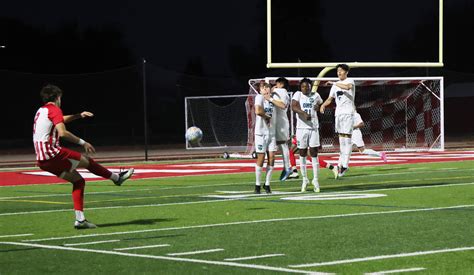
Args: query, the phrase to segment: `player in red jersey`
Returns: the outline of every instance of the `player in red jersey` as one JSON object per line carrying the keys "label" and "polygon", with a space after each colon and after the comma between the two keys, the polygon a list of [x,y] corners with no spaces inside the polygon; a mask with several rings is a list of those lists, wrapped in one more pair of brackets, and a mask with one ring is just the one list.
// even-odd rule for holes
{"label": "player in red jersey", "polygon": [[72,183],[73,187],[72,195],[73,199],[76,218],[74,225],[76,229],[96,228],[97,226],[86,220],[83,212],[85,181],[76,169],[79,168],[84,168],[88,170],[92,173],[101,177],[112,180],[114,184],[119,186],[126,180],[132,176],[134,169],[132,168],[117,174],[110,171],[94,161],[91,157],[82,155],[80,153],[60,146],[59,138],[61,138],[84,147],[86,154],[95,153],[95,148],[89,143],[74,135],[66,129],[65,124],[80,118],[93,117],[92,113],[86,111],[75,115],[68,115],[64,116],[61,109],[62,90],[58,87],[53,85],[47,85],[41,89],[40,95],[44,105],[38,109],[34,118],[33,133],[33,140],[36,154],[37,164],[41,169],[49,172]]}

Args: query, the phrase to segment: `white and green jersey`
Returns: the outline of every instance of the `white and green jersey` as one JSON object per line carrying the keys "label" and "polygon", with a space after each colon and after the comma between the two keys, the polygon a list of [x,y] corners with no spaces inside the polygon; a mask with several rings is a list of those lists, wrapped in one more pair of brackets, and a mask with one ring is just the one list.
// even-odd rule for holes
{"label": "white and green jersey", "polygon": [[305,120],[301,118],[299,114],[297,114],[297,124],[296,129],[316,129],[319,127],[319,123],[317,113],[317,109],[316,111],[314,106],[321,105],[323,101],[320,95],[316,92],[312,92],[307,95],[303,94],[301,91],[297,91],[293,96],[292,100],[298,101],[301,109],[305,112],[311,116],[311,120]]}
{"label": "white and green jersey", "polygon": [[353,114],[355,110],[354,106],[355,94],[355,87],[354,80],[347,78],[346,79],[337,81],[337,83],[348,84],[352,84],[352,89],[348,90],[343,89],[339,87],[334,84],[331,88],[329,96],[335,98],[336,105],[335,114],[336,116],[344,114]]}
{"label": "white and green jersey", "polygon": [[275,133],[275,120],[273,116],[274,114],[274,105],[266,100],[265,100],[263,96],[259,94],[259,95],[256,96],[255,101],[255,107],[258,105],[263,107],[264,110],[267,116],[271,117],[270,122],[269,124],[266,123],[264,118],[258,115],[256,115],[255,131],[255,135],[272,135],[272,137]]}

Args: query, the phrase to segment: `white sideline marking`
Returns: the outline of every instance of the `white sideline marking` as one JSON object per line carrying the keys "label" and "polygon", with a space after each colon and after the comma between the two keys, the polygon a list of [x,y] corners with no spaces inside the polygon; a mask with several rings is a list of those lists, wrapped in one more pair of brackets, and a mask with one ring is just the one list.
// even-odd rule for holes
{"label": "white sideline marking", "polygon": [[[172,173],[183,174],[192,173],[213,172],[218,172],[236,170],[234,169],[135,169],[135,174],[152,173]],[[86,179],[91,179],[102,178],[86,170],[80,169],[78,171],[81,176]],[[20,172],[23,174],[40,176],[57,177],[53,174],[45,171],[34,171],[32,172]],[[112,168],[111,171],[115,171]]]}
{"label": "white sideline marking", "polygon": [[[180,262],[188,262],[206,264],[247,268],[263,270],[268,270],[281,272],[298,273],[303,273],[308,274],[308,271],[298,270],[286,268],[257,265],[250,264],[246,264],[231,262],[223,262],[217,261],[205,260],[186,258],[182,258],[162,256],[149,255],[139,254],[135,254],[120,252],[103,250],[99,250],[80,248],[66,247],[60,246],[44,245],[27,243],[9,242],[0,242],[0,244],[13,245],[23,246],[30,247],[35,247],[47,249],[72,251],[79,252],[89,252],[93,253],[114,255],[123,256],[143,258],[164,260],[168,260]],[[316,274],[329,274],[327,273],[310,272]]]}
{"label": "white sideline marking", "polygon": [[[215,200],[194,201],[190,202],[169,203],[159,204],[140,205],[122,206],[99,207],[90,208],[87,208],[88,211],[94,210],[111,209],[135,208],[146,207],[156,207],[176,205],[198,204],[203,203],[208,203],[228,201],[234,200],[236,199],[217,199]],[[18,212],[4,213],[0,213],[0,216],[5,216],[33,214],[51,213],[58,212],[68,212],[72,210],[70,209],[59,209],[55,210],[46,210],[38,211]]]}
{"label": "white sideline marking", "polygon": [[226,261],[234,261],[247,260],[256,259],[272,257],[279,256],[285,256],[285,254],[265,254],[267,255],[250,256],[246,257],[234,258],[229,258],[223,259]]}
{"label": "white sideline marking", "polygon": [[107,243],[116,242],[120,242],[120,240],[105,240],[103,241],[90,242],[80,243],[64,244],[62,245],[67,246],[78,246],[85,245],[96,244]]}
{"label": "white sideline marking", "polygon": [[217,248],[215,249],[201,250],[185,252],[173,253],[169,253],[166,255],[172,256],[176,256],[191,255],[207,253],[222,251],[225,250],[221,248]]}
{"label": "white sideline marking", "polygon": [[360,199],[375,198],[388,196],[385,194],[374,194],[368,193],[370,194],[325,194],[307,195],[288,197],[283,197],[279,199],[284,200],[298,200],[307,201],[328,200],[341,200],[356,199]]}
{"label": "white sideline marking", "polygon": [[[240,192],[240,194],[232,195],[206,195],[201,197],[209,198],[213,198],[224,199],[224,198],[231,199],[239,199],[251,197],[260,197],[286,195],[302,194],[300,192],[296,191],[283,192],[281,191],[274,191],[273,190],[271,194],[264,194],[266,193],[258,194],[254,194],[252,191],[251,194],[247,194],[249,192],[243,191],[245,192]],[[246,194],[242,194],[243,193],[244,193]]]}
{"label": "white sideline marking", "polygon": [[157,245],[152,245],[144,246],[132,247],[116,248],[113,250],[120,251],[129,250],[144,249],[149,248],[164,247],[171,246],[168,244],[159,244]]}
{"label": "white sideline marking", "polygon": [[[111,209],[136,208],[145,207],[156,207],[176,205],[181,205],[194,204],[205,203],[224,202],[233,200],[237,199],[223,199],[221,200],[217,199],[213,200],[174,203],[158,204],[139,205],[121,206],[99,207],[87,208],[88,211],[96,210]],[[384,188],[367,190],[353,191],[347,191],[327,192],[330,193],[345,193],[349,192],[356,193],[366,192],[385,191],[392,191],[414,189],[432,188],[453,187],[470,185],[474,185],[474,182],[469,182],[465,183],[446,184],[440,185],[416,186],[405,187],[391,188]],[[72,211],[69,209],[58,209],[56,210],[46,210],[36,211],[20,212],[0,213],[0,216],[12,216],[16,215],[39,214]],[[187,186],[185,187],[174,187],[159,189],[158,190],[178,188],[197,188],[194,186]],[[262,196],[255,197],[255,199],[269,197],[264,195]],[[233,185],[231,184],[223,184],[226,185]],[[365,177],[371,175],[364,175]],[[474,169],[467,169],[470,170],[474,170]]]}
{"label": "white sideline marking", "polygon": [[407,268],[409,269],[404,269],[392,270],[382,271],[371,273],[365,273],[365,275],[377,275],[384,274],[399,273],[408,272],[412,272],[424,270],[427,268]]}
{"label": "white sideline marking", "polygon": [[129,231],[116,232],[97,234],[79,235],[63,237],[55,237],[39,239],[34,239],[22,240],[22,242],[34,242],[55,240],[59,240],[91,237],[129,234],[164,231],[181,230],[200,228],[208,228],[225,226],[236,225],[251,224],[273,222],[320,219],[339,218],[361,216],[371,215],[392,214],[406,213],[428,211],[444,210],[474,207],[474,203],[470,205],[461,205],[445,207],[431,208],[410,209],[389,211],[368,212],[344,214],[339,214],[320,216],[296,217],[259,220],[245,221],[224,223],[187,226],[177,227],[161,228],[141,230]]}
{"label": "white sideline marking", "polygon": [[[0,197],[0,200],[19,199],[30,198],[35,198],[63,196],[71,196],[71,194],[50,194],[46,195],[36,195],[24,196],[4,197]],[[131,189],[129,190],[110,191],[94,192],[85,192],[86,195],[105,194],[110,193],[118,193],[129,192],[146,191],[150,191],[154,189]]]}
{"label": "white sideline marking", "polygon": [[314,267],[334,265],[345,264],[349,263],[362,262],[377,260],[390,259],[395,258],[408,257],[433,254],[464,251],[474,250],[474,247],[461,247],[459,248],[443,249],[439,250],[421,251],[408,253],[404,253],[389,255],[384,255],[361,258],[348,259],[335,261],[315,263],[302,264],[296,265],[289,265],[289,267],[299,268]]}
{"label": "white sideline marking", "polygon": [[8,235],[4,235],[0,236],[0,238],[16,237],[27,236],[31,236],[35,234],[29,233],[27,234],[22,234]]}

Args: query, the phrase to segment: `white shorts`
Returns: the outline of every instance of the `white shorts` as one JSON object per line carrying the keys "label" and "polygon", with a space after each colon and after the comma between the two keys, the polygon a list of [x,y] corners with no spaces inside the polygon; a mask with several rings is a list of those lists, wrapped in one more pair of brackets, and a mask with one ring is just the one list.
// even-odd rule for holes
{"label": "white shorts", "polygon": [[352,134],[354,121],[354,116],[351,114],[340,114],[335,117],[335,132],[341,134],[348,134],[348,135]]}
{"label": "white shorts", "polygon": [[366,146],[365,145],[362,136],[361,130],[359,129],[353,129],[352,136],[351,135],[352,144],[356,145],[358,148]]}
{"label": "white shorts", "polygon": [[316,130],[310,129],[297,129],[296,133],[297,143],[297,147],[300,149],[306,149],[309,147],[313,148],[315,147],[319,147],[320,145],[320,140],[319,131],[317,128]]}
{"label": "white shorts", "polygon": [[271,137],[268,135],[255,135],[255,147],[256,153],[266,153],[266,151],[270,151],[273,152],[277,151],[277,148],[275,136]]}
{"label": "white shorts", "polygon": [[286,120],[282,120],[284,121],[277,121],[275,134],[276,138],[276,141],[288,141],[289,139],[289,122]]}

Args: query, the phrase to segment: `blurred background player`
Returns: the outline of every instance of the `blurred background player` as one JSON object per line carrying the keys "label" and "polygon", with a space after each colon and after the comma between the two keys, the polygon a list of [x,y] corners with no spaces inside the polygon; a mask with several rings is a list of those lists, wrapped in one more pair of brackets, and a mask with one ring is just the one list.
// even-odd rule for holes
{"label": "blurred background player", "polygon": [[387,161],[386,152],[378,152],[372,149],[369,149],[365,148],[365,144],[363,140],[362,135],[361,128],[365,125],[359,113],[356,111],[354,114],[354,123],[352,137],[352,142],[354,146],[355,144],[357,148],[361,154],[380,157],[386,164]]}
{"label": "blurred background player", "polygon": [[352,150],[352,142],[351,137],[353,129],[354,114],[355,110],[354,104],[355,96],[355,81],[347,77],[349,70],[349,66],[346,64],[339,64],[336,66],[337,74],[339,80],[335,82],[329,80],[325,85],[332,85],[329,95],[325,102],[320,106],[320,112],[324,113],[326,107],[331,104],[334,99],[336,103],[335,116],[335,132],[339,134],[340,154],[338,165],[339,169],[339,176],[342,176],[348,168],[349,161]]}
{"label": "blurred background player", "polygon": [[309,182],[307,174],[307,168],[306,157],[309,149],[313,171],[313,176],[312,183],[314,187],[314,192],[320,192],[320,188],[318,180],[319,164],[317,159],[318,149],[320,145],[319,128],[319,123],[317,115],[317,111],[322,103],[323,101],[318,92],[311,92],[312,81],[307,78],[303,78],[300,82],[300,90],[295,93],[292,98],[292,109],[297,115],[296,137],[297,141],[297,146],[299,150],[299,156],[302,180],[301,192],[305,192]]}
{"label": "blurred background player", "polygon": [[290,126],[287,111],[290,103],[290,99],[288,93],[289,83],[287,79],[283,77],[281,77],[276,80],[276,83],[272,93],[273,102],[277,108],[275,108],[276,128],[275,132],[277,145],[281,148],[283,160],[283,168],[282,172],[280,176],[280,180],[282,181],[286,180],[292,171],[290,166],[289,157],[289,149],[288,145],[289,137],[289,132]]}
{"label": "blurred background player", "polygon": [[33,133],[33,141],[36,154],[37,164],[40,168],[72,183],[73,187],[72,195],[76,219],[74,225],[75,229],[81,229],[96,228],[96,225],[87,221],[83,212],[84,200],[85,181],[81,175],[77,172],[76,168],[84,168],[96,175],[113,181],[115,185],[119,186],[126,180],[132,176],[134,169],[132,168],[118,174],[110,171],[94,161],[91,157],[81,155],[80,153],[60,146],[60,138],[80,145],[84,147],[86,154],[95,153],[95,149],[91,144],[76,136],[67,130],[65,124],[80,118],[93,117],[92,113],[86,111],[79,114],[63,116],[61,105],[62,91],[59,87],[52,85],[47,85],[41,89],[40,95],[44,105],[38,109],[34,118]]}
{"label": "blurred background player", "polygon": [[261,194],[261,176],[266,153],[268,156],[264,189],[265,189],[266,193],[271,193],[270,183],[273,169],[274,167],[275,153],[277,150],[275,135],[275,119],[273,118],[274,108],[272,103],[273,99],[271,96],[271,85],[267,83],[259,83],[259,90],[260,94],[257,95],[255,99],[255,112],[256,116],[255,129],[255,147],[257,158],[255,169],[256,180],[254,194]]}

